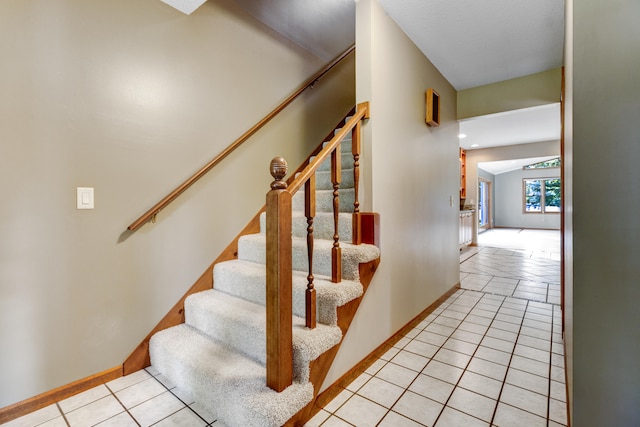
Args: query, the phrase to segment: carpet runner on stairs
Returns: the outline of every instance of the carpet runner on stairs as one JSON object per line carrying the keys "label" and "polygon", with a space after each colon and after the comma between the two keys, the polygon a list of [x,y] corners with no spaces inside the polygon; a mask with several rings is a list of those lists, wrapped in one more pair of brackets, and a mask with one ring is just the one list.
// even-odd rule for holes
{"label": "carpet runner on stairs", "polygon": [[309,381],[309,363],[340,342],[343,334],[337,324],[337,308],[362,295],[364,289],[359,281],[358,265],[379,258],[379,250],[374,245],[350,245],[354,196],[353,183],[353,160],[350,140],[342,144],[342,183],[340,189],[340,208],[339,229],[343,258],[343,282],[336,284],[330,282],[331,266],[330,252],[333,242],[332,185],[330,181],[330,159],[324,162],[317,174],[317,215],[314,221],[314,269],[318,327],[312,330],[305,327],[304,316],[308,268],[306,241],[307,223],[303,213],[304,194],[301,190],[293,197],[293,333],[294,383],[279,394],[266,386],[266,333],[265,292],[266,287],[264,215],[261,219],[261,233],[241,237],[238,243],[238,259],[217,264],[214,268],[215,288],[191,295],[185,301],[185,323],[159,332],[151,338],[149,351],[152,365],[176,385],[217,416],[220,421],[229,427],[240,426],[281,426],[313,399],[314,387]]}

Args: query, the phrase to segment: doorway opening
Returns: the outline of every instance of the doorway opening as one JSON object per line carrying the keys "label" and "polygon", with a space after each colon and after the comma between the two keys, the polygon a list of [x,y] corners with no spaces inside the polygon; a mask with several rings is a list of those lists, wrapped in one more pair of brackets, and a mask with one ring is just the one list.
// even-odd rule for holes
{"label": "doorway opening", "polygon": [[491,182],[479,177],[478,186],[478,233],[486,230],[492,228],[491,213]]}

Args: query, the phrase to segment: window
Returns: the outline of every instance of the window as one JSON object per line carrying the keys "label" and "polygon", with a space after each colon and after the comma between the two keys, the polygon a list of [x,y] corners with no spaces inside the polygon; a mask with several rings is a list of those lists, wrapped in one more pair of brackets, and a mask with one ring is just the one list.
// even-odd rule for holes
{"label": "window", "polygon": [[545,179],[524,179],[524,209],[525,213],[555,213],[560,212],[561,204],[561,182],[559,178],[549,178]]}
{"label": "window", "polygon": [[561,162],[559,157],[554,159],[553,159],[536,163],[528,165],[523,167],[524,170],[533,169],[538,169],[557,168],[561,166]]}

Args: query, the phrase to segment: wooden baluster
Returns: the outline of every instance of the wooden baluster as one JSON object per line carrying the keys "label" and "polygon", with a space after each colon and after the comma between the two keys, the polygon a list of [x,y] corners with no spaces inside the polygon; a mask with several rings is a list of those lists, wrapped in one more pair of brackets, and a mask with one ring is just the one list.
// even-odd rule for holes
{"label": "wooden baluster", "polygon": [[361,218],[359,208],[359,187],[360,167],[359,162],[361,145],[361,141],[360,137],[361,133],[361,122],[360,120],[352,130],[352,152],[354,160],[354,189],[355,195],[354,206],[354,210],[352,222],[352,240],[353,244],[358,245],[362,243],[361,228]]}
{"label": "wooden baluster", "polygon": [[307,278],[308,282],[305,294],[306,320],[306,326],[312,329],[316,327],[316,292],[314,287],[313,264],[314,239],[313,232],[313,224],[316,213],[316,176],[314,173],[305,184],[305,215],[307,219],[307,245],[309,272]]}
{"label": "wooden baluster", "polygon": [[341,180],[341,156],[340,143],[331,154],[331,174],[333,186],[333,203],[334,225],[334,241],[331,254],[332,254],[332,282],[337,283],[341,282],[342,264],[341,250],[339,240],[339,188]]}
{"label": "wooden baluster", "polygon": [[270,170],[274,180],[271,184],[271,191],[267,193],[266,202],[266,271],[267,275],[266,286],[267,353],[266,358],[267,386],[279,392],[292,384],[293,372],[292,323],[292,252],[291,229],[291,195],[287,190],[287,184],[283,179],[287,172],[287,164],[284,158],[276,157],[271,161]]}

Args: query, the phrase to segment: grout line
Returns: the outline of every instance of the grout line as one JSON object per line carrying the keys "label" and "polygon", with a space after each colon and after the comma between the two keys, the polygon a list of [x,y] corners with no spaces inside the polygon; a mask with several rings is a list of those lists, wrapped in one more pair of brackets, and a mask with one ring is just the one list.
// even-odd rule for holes
{"label": "grout line", "polygon": [[[211,423],[202,417],[199,413],[192,409],[190,405],[189,405],[185,402],[163,383],[154,376],[150,374],[152,378],[153,378],[159,383],[172,395],[182,403],[187,408],[203,421],[204,421],[207,426],[209,426],[214,423],[217,422],[217,418],[213,421]],[[185,408],[181,408],[181,409],[175,412],[170,415],[168,416],[170,416]],[[177,386],[173,387],[177,389]],[[165,417],[165,419],[167,418],[169,417]]]}
{"label": "grout line", "polygon": [[528,300],[524,309],[523,317],[520,323],[520,326],[518,330],[518,334],[514,343],[514,346],[510,356],[509,361],[503,382],[502,383],[500,390],[491,420],[490,425],[493,425],[497,411],[498,406],[500,403],[500,399],[502,395],[506,381],[513,358],[515,351],[516,346],[518,342],[526,314],[529,304]]}
{"label": "grout line", "polygon": [[55,403],[55,404],[61,414],[66,425],[70,427],[70,424],[64,412],[60,406],[59,401]]}
{"label": "grout line", "polygon": [[[121,401],[117,396],[113,390],[109,387],[107,383],[104,383],[105,387],[108,389],[111,394],[122,407],[127,414],[133,419],[136,424],[136,425],[140,426],[140,424],[136,418],[129,411],[129,410]],[[123,390],[133,386],[140,383],[141,381],[140,382],[130,385],[121,390]],[[112,417],[108,418],[109,419],[110,419],[120,414],[117,414]],[[150,400],[151,399],[146,399],[145,402]],[[155,379],[155,377],[151,376],[152,377]],[[102,421],[103,422],[107,420]]]}
{"label": "grout line", "polygon": [[[447,407],[447,405],[458,387],[461,380],[464,375],[467,371],[467,369],[473,358],[477,352],[483,340],[486,336],[486,334],[490,328],[497,314],[497,310],[492,319],[491,323],[487,327],[487,328],[482,336],[482,338],[478,344],[477,344],[475,349],[469,360],[463,369],[462,375],[461,374],[444,404],[434,423],[435,426],[442,415],[442,414]],[[484,297],[480,297],[459,324],[462,324],[464,321],[482,300]],[[434,354],[434,358],[446,343],[449,340],[447,339],[438,350]],[[462,411],[461,412],[474,418],[479,419],[479,418],[475,416]],[[458,325],[449,337],[450,338],[458,329],[459,325]],[[500,306],[501,307],[504,302],[505,298],[504,297]],[[467,292],[466,289],[462,296]],[[497,406],[497,400],[496,402],[496,408]],[[444,361],[440,363],[445,363]],[[486,397],[488,396],[480,395]],[[474,393],[476,392],[470,391]],[[425,368],[426,370],[426,365]],[[456,408],[451,408],[454,409]],[[495,408],[494,411],[495,413]],[[485,420],[480,420],[483,421]]]}

